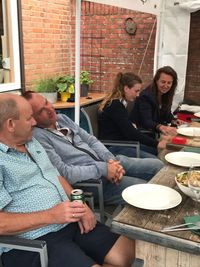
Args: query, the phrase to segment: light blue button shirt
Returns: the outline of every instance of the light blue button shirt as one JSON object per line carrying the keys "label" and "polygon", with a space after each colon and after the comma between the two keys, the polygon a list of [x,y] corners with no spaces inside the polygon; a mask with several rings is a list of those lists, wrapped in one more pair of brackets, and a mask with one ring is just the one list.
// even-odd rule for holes
{"label": "light blue button shirt", "polygon": [[[26,147],[31,156],[31,157],[24,153],[22,153],[1,143],[0,144],[0,209],[7,212],[14,212],[27,213],[49,209],[59,203],[68,199],[66,194],[58,179],[59,174],[56,168],[51,163],[45,151],[36,139],[34,139],[26,144]],[[53,224],[46,226],[18,235],[18,236],[30,239],[35,239],[48,233],[57,231],[63,228],[67,224]],[[4,249],[3,252],[8,251],[8,249]]]}

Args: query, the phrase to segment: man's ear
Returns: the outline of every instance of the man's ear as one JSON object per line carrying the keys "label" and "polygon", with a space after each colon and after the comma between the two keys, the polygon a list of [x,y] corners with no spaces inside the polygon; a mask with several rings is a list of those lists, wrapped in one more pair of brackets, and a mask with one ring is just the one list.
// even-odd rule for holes
{"label": "man's ear", "polygon": [[14,132],[15,128],[15,121],[11,118],[9,118],[6,122],[6,126],[8,131],[10,132]]}

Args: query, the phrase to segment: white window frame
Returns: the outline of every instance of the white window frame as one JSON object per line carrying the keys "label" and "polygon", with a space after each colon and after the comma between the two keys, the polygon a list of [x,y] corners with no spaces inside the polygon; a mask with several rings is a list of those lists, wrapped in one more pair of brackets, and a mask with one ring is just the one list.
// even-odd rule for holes
{"label": "white window frame", "polygon": [[2,0],[2,2],[6,1],[10,1],[10,16],[12,28],[12,39],[13,59],[13,66],[14,78],[14,82],[0,84],[0,92],[10,91],[15,90],[21,89],[21,75],[20,60],[20,56],[19,37],[19,30],[18,11],[18,7],[17,0]]}

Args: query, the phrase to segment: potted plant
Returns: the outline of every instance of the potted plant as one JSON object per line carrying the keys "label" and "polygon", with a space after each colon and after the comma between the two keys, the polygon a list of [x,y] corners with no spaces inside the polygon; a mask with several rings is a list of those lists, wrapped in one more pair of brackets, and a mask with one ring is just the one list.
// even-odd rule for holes
{"label": "potted plant", "polygon": [[73,76],[69,75],[60,75],[57,79],[56,83],[57,85],[57,90],[60,94],[61,98],[62,99],[60,100],[65,102],[70,98],[71,94],[74,94],[75,90],[74,88],[75,84],[75,80]]}
{"label": "potted plant", "polygon": [[0,83],[3,83],[4,77],[3,63],[3,58],[1,53],[0,56]]}
{"label": "potted plant", "polygon": [[90,73],[88,71],[84,70],[82,70],[80,75],[81,91],[81,96],[83,97],[88,95],[89,86],[92,84],[93,84],[94,81],[90,78]]}
{"label": "potted plant", "polygon": [[36,91],[41,94],[49,101],[52,103],[56,103],[57,101],[57,89],[56,85],[57,85],[55,77],[43,77],[41,78],[35,82],[35,91]]}

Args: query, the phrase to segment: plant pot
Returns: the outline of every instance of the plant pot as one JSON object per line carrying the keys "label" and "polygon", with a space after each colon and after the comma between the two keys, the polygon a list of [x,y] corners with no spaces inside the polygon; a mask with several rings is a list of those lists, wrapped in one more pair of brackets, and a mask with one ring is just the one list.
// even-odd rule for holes
{"label": "plant pot", "polygon": [[43,96],[44,96],[47,100],[53,104],[57,102],[57,92],[53,92],[49,93],[39,93]]}
{"label": "plant pot", "polygon": [[67,101],[70,97],[71,94],[68,92],[62,92],[60,93],[61,99],[61,101],[66,102],[67,102]]}
{"label": "plant pot", "polygon": [[71,93],[70,98],[68,98],[67,102],[75,102],[75,94],[73,93]]}
{"label": "plant pot", "polygon": [[0,83],[3,83],[4,79],[4,70],[2,69],[0,69]]}
{"label": "plant pot", "polygon": [[82,84],[81,87],[81,95],[80,93],[81,97],[87,97],[88,95],[89,85],[87,84]]}

